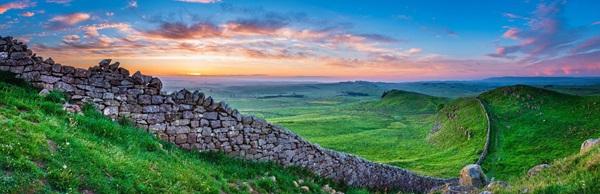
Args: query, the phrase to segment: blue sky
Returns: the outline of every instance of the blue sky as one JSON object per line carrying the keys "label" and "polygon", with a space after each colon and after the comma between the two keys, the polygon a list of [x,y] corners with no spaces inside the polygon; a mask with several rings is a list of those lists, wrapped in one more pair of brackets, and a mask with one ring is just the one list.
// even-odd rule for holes
{"label": "blue sky", "polygon": [[492,76],[518,75],[573,76],[595,76],[600,74],[600,1],[535,1],[531,0],[491,1],[322,1],[315,0],[297,1],[172,0],[135,1],[131,0],[111,0],[93,4],[88,0],[1,0],[0,5],[0,16],[5,22],[0,25],[0,36],[10,35],[29,43],[34,51],[63,63],[84,67],[92,65],[101,58],[112,58],[122,61],[128,67],[159,75],[245,75],[334,77],[341,80],[365,79],[370,80],[394,80],[473,79]]}

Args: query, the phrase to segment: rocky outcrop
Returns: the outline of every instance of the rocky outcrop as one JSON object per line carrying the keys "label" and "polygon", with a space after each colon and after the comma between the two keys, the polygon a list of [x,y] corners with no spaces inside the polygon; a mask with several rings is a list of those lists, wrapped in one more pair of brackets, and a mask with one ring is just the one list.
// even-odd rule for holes
{"label": "rocky outcrop", "polygon": [[77,111],[71,104],[80,105],[87,103],[92,104],[105,115],[114,118],[123,117],[130,118],[141,128],[163,140],[171,142],[184,149],[203,151],[221,151],[230,155],[252,160],[272,161],[287,166],[296,166],[305,168],[318,175],[346,183],[352,186],[365,187],[388,190],[393,189],[412,192],[425,192],[434,187],[445,184],[448,180],[418,175],[409,171],[392,166],[370,162],[359,157],[322,148],[308,142],[286,129],[271,124],[262,119],[243,115],[223,102],[219,102],[202,93],[183,90],[168,94],[162,91],[162,83],[160,79],[137,72],[132,75],[117,62],[113,63],[110,59],[102,60],[99,65],[86,69],[76,68],[55,63],[52,59],[44,59],[36,55],[25,45],[9,37],[0,37],[0,70],[13,72],[19,77],[42,89],[63,91],[70,96],[70,104],[65,109]]}
{"label": "rocky outcrop", "polygon": [[535,176],[542,172],[544,170],[551,167],[549,166],[551,165],[545,164],[540,164],[538,165],[537,165],[533,167],[529,170],[528,169],[527,175],[531,177],[531,176]]}
{"label": "rocky outcrop", "polygon": [[600,138],[596,139],[589,139],[583,142],[580,149],[580,153],[584,153],[588,151],[593,147],[600,145]]}

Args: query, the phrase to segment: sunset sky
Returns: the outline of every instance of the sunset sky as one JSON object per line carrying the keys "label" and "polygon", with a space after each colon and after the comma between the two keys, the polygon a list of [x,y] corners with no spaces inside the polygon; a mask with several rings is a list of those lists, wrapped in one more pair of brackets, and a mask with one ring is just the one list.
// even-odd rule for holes
{"label": "sunset sky", "polygon": [[459,80],[501,76],[600,76],[600,1],[590,0],[550,1],[516,0],[480,1],[427,1],[421,0],[371,1],[317,0],[288,1],[180,0],[106,0],[101,1],[81,0],[0,0],[0,36],[14,36],[27,43],[38,54],[64,64],[85,67],[97,64],[100,59],[109,58],[119,61],[128,68],[142,70],[145,74],[160,75],[296,77],[309,77],[342,80],[410,81],[417,80]]}

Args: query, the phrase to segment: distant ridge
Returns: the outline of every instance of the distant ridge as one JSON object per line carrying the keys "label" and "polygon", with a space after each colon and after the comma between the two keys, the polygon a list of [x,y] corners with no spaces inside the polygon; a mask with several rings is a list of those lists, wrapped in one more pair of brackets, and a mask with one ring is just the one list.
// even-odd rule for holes
{"label": "distant ridge", "polygon": [[518,76],[505,76],[503,77],[495,77],[487,78],[480,81],[483,82],[488,82],[500,84],[505,85],[523,84],[538,85],[589,85],[600,84],[600,77],[561,77],[537,76],[533,77],[525,76],[520,77]]}

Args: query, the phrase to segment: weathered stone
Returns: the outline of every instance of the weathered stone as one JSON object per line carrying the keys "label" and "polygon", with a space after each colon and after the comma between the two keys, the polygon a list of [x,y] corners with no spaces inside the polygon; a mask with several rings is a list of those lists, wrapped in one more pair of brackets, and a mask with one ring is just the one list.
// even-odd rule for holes
{"label": "weathered stone", "polygon": [[178,134],[176,137],[175,143],[177,144],[186,143],[188,139],[187,136],[187,134]]}
{"label": "weathered stone", "polygon": [[120,63],[118,62],[116,62],[108,66],[108,68],[109,70],[114,72],[118,71],[118,69],[120,65]]}
{"label": "weathered stone", "polygon": [[191,111],[184,111],[182,116],[183,116],[184,119],[193,119],[194,117],[194,113]]}
{"label": "weathered stone", "polygon": [[148,105],[153,104],[152,101],[152,97],[149,95],[140,95],[138,98],[138,103],[142,105]]}
{"label": "weathered stone", "polygon": [[175,120],[172,124],[172,125],[177,126],[181,126],[188,125],[190,124],[190,120],[186,119],[178,119],[180,120]]}
{"label": "weathered stone", "polygon": [[143,75],[142,75],[140,71],[136,71],[132,76],[131,78],[132,78],[135,84],[145,84]]}
{"label": "weathered stone", "polygon": [[58,77],[50,76],[45,75],[41,75],[40,79],[42,82],[52,84],[57,82],[62,78]]}
{"label": "weathered stone", "polygon": [[471,164],[466,166],[461,170],[460,175],[459,183],[463,186],[471,186],[479,188],[481,188],[487,185],[487,178],[480,166],[475,164]]}
{"label": "weathered stone", "polygon": [[189,133],[191,131],[190,127],[186,126],[168,126],[166,131],[168,135],[169,134],[180,134]]}
{"label": "weathered stone", "polygon": [[150,125],[149,128],[150,132],[155,133],[164,132],[166,129],[166,124],[153,124],[155,125]]}
{"label": "weathered stone", "polygon": [[61,73],[62,71],[62,66],[59,64],[56,64],[52,65],[52,71],[54,72]]}
{"label": "weathered stone", "polygon": [[50,95],[50,91],[48,89],[44,89],[42,90],[37,94],[40,96],[44,97],[48,95],[49,93]]}
{"label": "weathered stone", "polygon": [[207,112],[203,114],[203,118],[210,120],[217,120],[218,116],[218,113],[216,112]]}
{"label": "weathered stone", "polygon": [[529,170],[528,169],[527,175],[530,176],[535,176],[544,170],[544,169],[549,168],[550,168],[550,165],[546,164],[540,164],[535,166]]}
{"label": "weathered stone", "polygon": [[64,110],[70,113],[80,113],[81,111],[81,110],[80,106],[75,104],[74,104],[67,103],[63,104],[63,110]]}
{"label": "weathered stone", "polygon": [[156,105],[151,105],[147,106],[143,106],[142,112],[145,113],[156,113],[160,112],[160,107]]}
{"label": "weathered stone", "polygon": [[148,86],[149,87],[154,88],[159,90],[162,89],[162,85],[163,87],[161,80],[157,78],[152,78],[149,83]]}
{"label": "weathered stone", "polygon": [[580,149],[580,153],[584,153],[590,150],[594,147],[600,145],[600,138],[596,139],[589,139],[583,142]]}
{"label": "weathered stone", "polygon": [[108,67],[112,60],[110,59],[104,59],[99,62],[99,66],[104,69],[108,68]]}
{"label": "weathered stone", "polygon": [[14,52],[10,54],[10,58],[16,60],[20,60],[25,58],[29,56],[28,55],[27,52]]}
{"label": "weathered stone", "polygon": [[160,95],[154,95],[153,97],[152,95],[151,103],[157,105],[162,104],[164,101],[164,97]]}
{"label": "weathered stone", "polygon": [[157,114],[148,114],[147,119],[148,124],[159,124],[164,122],[165,120],[165,115],[160,113],[155,113]]}
{"label": "weathered stone", "polygon": [[110,106],[112,107],[108,107],[104,108],[103,114],[107,116],[113,116],[118,115],[119,110],[118,107],[114,106]]}
{"label": "weathered stone", "polygon": [[211,122],[210,120],[210,126],[213,128],[220,128],[222,126],[220,121],[216,120],[212,120]]}
{"label": "weathered stone", "polygon": [[103,95],[103,99],[106,100],[113,100],[114,98],[114,94],[112,93],[104,93]]}

